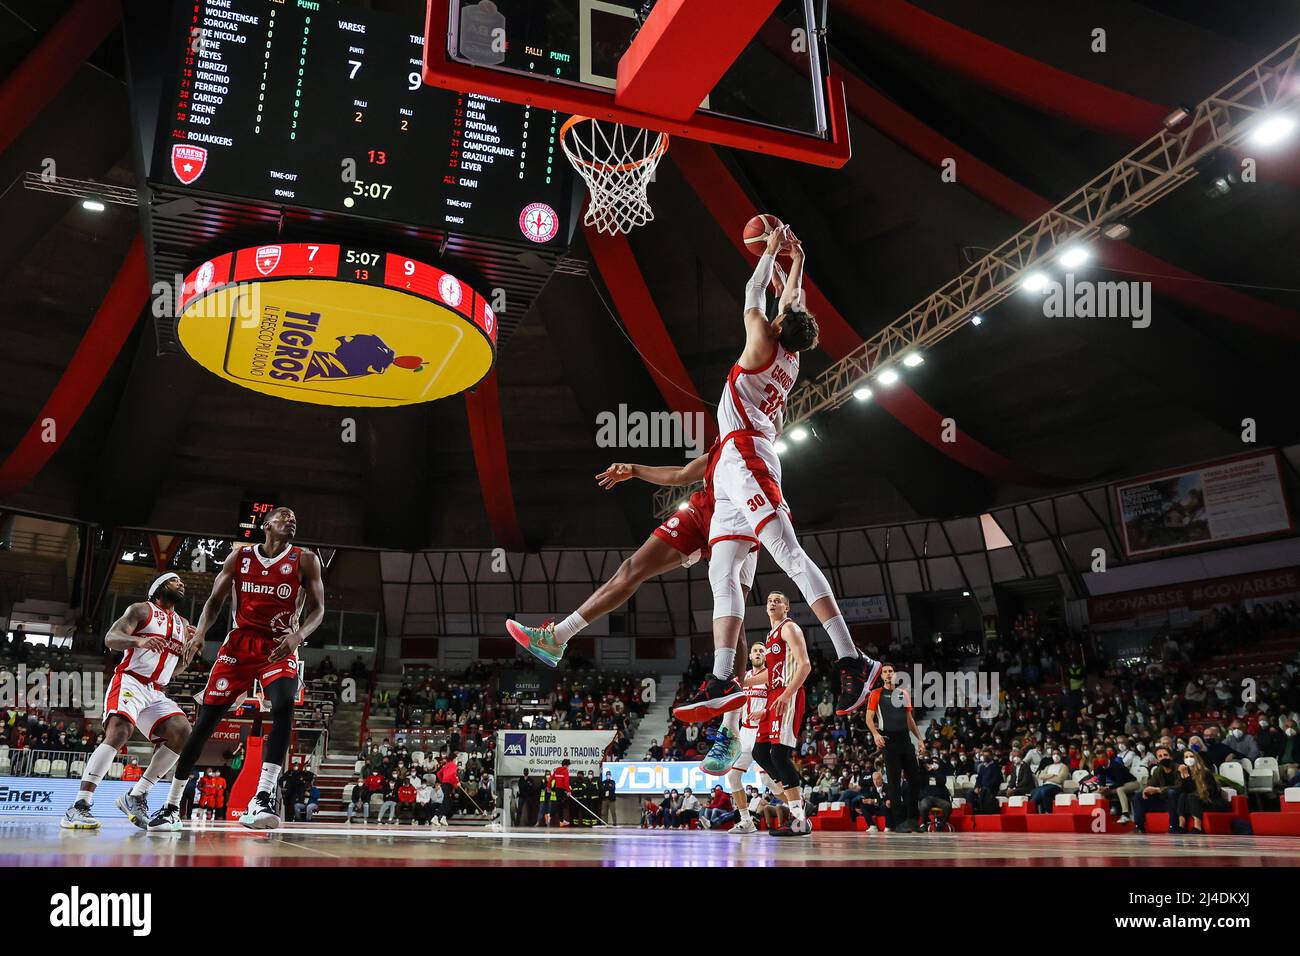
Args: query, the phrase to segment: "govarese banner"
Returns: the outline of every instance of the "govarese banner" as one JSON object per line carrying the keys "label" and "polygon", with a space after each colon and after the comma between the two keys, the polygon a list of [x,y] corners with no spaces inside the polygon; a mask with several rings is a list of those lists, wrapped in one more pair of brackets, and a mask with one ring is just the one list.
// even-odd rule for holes
{"label": "govarese banner", "polygon": [[548,772],[560,766],[562,760],[569,759],[571,771],[599,771],[603,757],[614,737],[614,731],[522,730],[497,731],[497,772],[499,776],[519,776],[527,768],[531,775]]}
{"label": "govarese banner", "polygon": [[[689,787],[695,795],[707,794],[716,784],[726,787],[725,778],[705,774],[697,761],[691,762],[685,761],[673,762],[633,761],[629,762],[606,762],[602,770],[602,776],[607,772],[613,775],[617,795],[629,795],[660,796],[667,790],[676,789],[679,794]],[[742,785],[761,787],[756,763],[742,774]]]}
{"label": "govarese banner", "polygon": [[[0,776],[0,818],[11,815],[61,816],[76,799],[80,788],[80,780],[75,778],[65,779]],[[133,782],[104,780],[100,783],[95,792],[96,817],[105,823],[117,821],[130,826],[127,820],[115,807],[116,800],[131,789]]]}

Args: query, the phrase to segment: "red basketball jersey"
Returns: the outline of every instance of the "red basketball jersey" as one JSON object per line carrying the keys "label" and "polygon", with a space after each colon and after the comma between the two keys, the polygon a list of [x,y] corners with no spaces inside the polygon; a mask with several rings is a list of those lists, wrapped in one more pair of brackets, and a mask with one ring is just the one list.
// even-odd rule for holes
{"label": "red basketball jersey", "polygon": [[764,646],[765,666],[767,670],[767,684],[769,700],[774,700],[787,685],[786,672],[788,653],[788,644],[784,636],[784,624],[788,622],[788,618],[780,622],[770,631]]}
{"label": "red basketball jersey", "polygon": [[261,545],[246,545],[239,548],[232,594],[232,629],[251,629],[277,637],[294,630],[297,626],[301,601],[300,559],[301,548],[290,545],[279,555],[269,559],[262,554]]}

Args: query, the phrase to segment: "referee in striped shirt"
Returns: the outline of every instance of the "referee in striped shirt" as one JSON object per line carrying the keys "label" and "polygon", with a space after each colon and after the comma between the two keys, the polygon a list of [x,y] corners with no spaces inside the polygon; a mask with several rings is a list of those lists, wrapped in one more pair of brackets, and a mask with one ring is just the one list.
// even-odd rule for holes
{"label": "referee in striped shirt", "polygon": [[[910,694],[903,688],[894,688],[895,668],[886,662],[881,668],[882,686],[871,692],[866,710],[866,721],[877,747],[883,750],[886,764],[886,785],[892,826],[897,833],[914,833],[918,812],[917,801],[923,779],[911,738],[924,748],[924,740],[914,721]],[[905,806],[900,800],[900,781],[903,774],[907,777],[907,797]]]}

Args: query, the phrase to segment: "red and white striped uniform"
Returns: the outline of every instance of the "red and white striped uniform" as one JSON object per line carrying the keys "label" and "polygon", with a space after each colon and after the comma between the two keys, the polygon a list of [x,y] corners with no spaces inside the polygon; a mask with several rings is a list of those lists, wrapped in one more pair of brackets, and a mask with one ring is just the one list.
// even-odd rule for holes
{"label": "red and white striped uniform", "polygon": [[794,747],[798,745],[798,732],[803,720],[805,701],[804,687],[800,687],[795,697],[780,715],[776,714],[771,706],[788,686],[789,645],[784,635],[784,625],[791,623],[787,617],[772,628],[765,643],[765,664],[767,671],[767,683],[768,697],[766,709],[758,729],[757,741]]}
{"label": "red and white striped uniform", "polygon": [[166,644],[160,651],[140,646],[127,649],[115,670],[105,698],[104,720],[114,714],[124,717],[152,739],[154,727],[170,716],[181,714],[181,709],[166,695],[165,690],[183,653],[187,623],[176,611],[169,611],[149,601],[150,617],[132,632],[135,637],[160,637]]}
{"label": "red and white striped uniform", "polygon": [[[756,741],[759,725],[765,713],[768,693],[766,686],[757,685],[745,688],[746,701],[742,713],[740,728],[741,754],[732,768],[742,773],[750,767],[753,761],[753,747]],[[745,674],[745,679],[752,677],[755,671],[751,669]]]}
{"label": "red and white striped uniform", "polygon": [[781,511],[789,512],[781,487],[781,462],[772,446],[783,424],[783,408],[799,374],[799,356],[777,343],[771,360],[760,369],[748,370],[733,364],[719,403],[720,452],[711,461],[707,481],[714,493],[715,508],[710,527],[709,544],[728,539],[747,540],[756,544],[762,527]]}

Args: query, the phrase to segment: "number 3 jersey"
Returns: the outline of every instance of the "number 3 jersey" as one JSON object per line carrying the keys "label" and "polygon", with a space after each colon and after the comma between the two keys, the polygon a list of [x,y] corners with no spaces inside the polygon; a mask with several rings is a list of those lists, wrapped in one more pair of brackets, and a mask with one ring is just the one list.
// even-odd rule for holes
{"label": "number 3 jersey", "polygon": [[278,638],[296,628],[302,599],[300,576],[301,548],[291,545],[274,558],[264,557],[260,545],[246,545],[239,549],[231,600],[232,630],[247,629]]}

